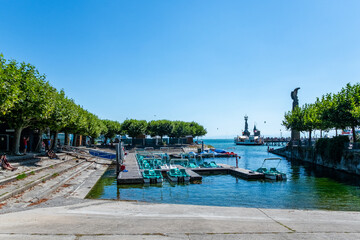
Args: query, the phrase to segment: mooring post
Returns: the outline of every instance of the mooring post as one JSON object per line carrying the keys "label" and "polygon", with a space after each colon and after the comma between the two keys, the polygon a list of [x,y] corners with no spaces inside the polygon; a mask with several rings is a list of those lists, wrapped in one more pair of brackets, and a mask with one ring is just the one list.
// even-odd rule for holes
{"label": "mooring post", "polygon": [[119,167],[121,154],[120,150],[121,144],[122,143],[118,143],[116,146],[116,170],[117,176],[119,175],[120,171],[120,165]]}
{"label": "mooring post", "polygon": [[238,168],[238,155],[236,153],[236,168]]}
{"label": "mooring post", "polygon": [[122,161],[120,161],[123,166],[124,163],[125,156],[124,147],[124,143],[122,142],[120,142],[120,160]]}

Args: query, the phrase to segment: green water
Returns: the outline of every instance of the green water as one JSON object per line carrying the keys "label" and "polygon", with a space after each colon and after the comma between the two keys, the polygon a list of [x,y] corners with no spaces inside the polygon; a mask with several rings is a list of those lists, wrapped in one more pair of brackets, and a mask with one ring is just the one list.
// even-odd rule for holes
{"label": "green water", "polygon": [[[228,175],[204,175],[201,183],[173,184],[166,181],[162,184],[150,185],[127,185],[117,186],[115,176],[115,170],[111,167],[89,193],[88,198],[105,199],[134,200],[158,203],[167,203],[190,204],[220,206],[232,206],[266,208],[313,209],[360,211],[360,178],[340,172],[321,167],[283,160],[278,169],[287,174],[287,181],[278,181],[258,180],[248,181]],[[242,158],[239,162],[239,167],[250,169],[256,169],[261,166],[264,158],[277,156],[267,153],[267,146],[235,146],[232,140],[208,140],[204,142],[215,147],[237,152]],[[217,158],[215,162],[235,165],[235,158]]]}

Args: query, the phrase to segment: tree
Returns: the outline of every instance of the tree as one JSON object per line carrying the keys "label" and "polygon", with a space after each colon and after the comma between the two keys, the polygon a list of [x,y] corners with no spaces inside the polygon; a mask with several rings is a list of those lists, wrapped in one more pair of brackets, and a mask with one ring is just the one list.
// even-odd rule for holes
{"label": "tree", "polygon": [[17,67],[17,63],[14,61],[10,61],[8,64],[2,54],[0,54],[0,120],[8,111],[12,109],[19,100],[19,95],[20,93],[18,77],[19,77],[19,73]]}
{"label": "tree", "polygon": [[315,104],[305,104],[301,109],[303,117],[303,130],[309,132],[309,147],[311,144],[312,131],[316,129],[319,129],[321,120],[320,122],[319,112]]}
{"label": "tree", "polygon": [[100,136],[101,133],[107,131],[107,128],[104,122],[97,117],[96,115],[89,112],[88,111],[87,117],[87,121],[88,125],[87,130],[87,135],[91,137],[91,142],[94,143],[94,139]]}
{"label": "tree", "polygon": [[190,135],[191,133],[190,125],[188,123],[181,121],[173,121],[172,124],[173,124],[173,128],[170,136],[173,137],[179,138],[184,137],[187,135]]}
{"label": "tree", "polygon": [[70,133],[74,134],[74,140],[73,145],[75,145],[76,139],[78,134],[82,134],[86,133],[88,124],[87,119],[86,113],[87,113],[82,107],[74,103],[73,100],[69,100],[68,111],[67,113],[68,115],[69,120],[66,126],[63,130],[65,134],[65,145],[67,145],[69,140],[68,138],[68,134]]}
{"label": "tree", "polygon": [[199,137],[203,136],[207,134],[207,130],[201,125],[193,121],[194,122],[190,122],[191,135],[194,137]]}
{"label": "tree", "polygon": [[147,133],[153,137],[158,136],[162,137],[161,138],[161,143],[163,140],[163,136],[172,134],[171,133],[172,129],[173,126],[171,121],[167,120],[152,120],[154,121],[150,121],[147,126]]}
{"label": "tree", "polygon": [[291,111],[286,112],[284,118],[282,125],[288,130],[292,130],[303,131],[304,127],[304,118],[303,113],[301,108],[297,106]]}
{"label": "tree", "polygon": [[356,142],[356,133],[355,129],[359,124],[359,118],[357,112],[358,107],[359,109],[360,103],[360,88],[358,84],[352,86],[349,82],[339,93],[335,95],[336,116],[334,114],[334,123],[344,129],[347,127],[351,127],[353,134],[353,141]]}
{"label": "tree", "polygon": [[116,135],[121,133],[121,124],[119,122],[110,120],[102,120],[102,122],[105,126],[104,130],[102,134],[104,135],[105,139],[105,144],[107,141],[107,139],[111,139],[115,137]]}
{"label": "tree", "polygon": [[[128,120],[125,120],[122,125],[122,131],[124,131],[128,136],[132,137],[132,140],[136,138],[138,136],[142,134],[145,134],[147,126],[147,122],[144,120],[139,120],[132,119]],[[132,143],[133,144],[134,144],[133,140]]]}
{"label": "tree", "polygon": [[19,98],[11,109],[3,117],[11,127],[15,129],[15,134],[14,139],[13,150],[15,154],[19,154],[19,149],[21,133],[23,129],[30,126],[35,122],[41,119],[47,119],[54,107],[52,96],[52,91],[53,89],[47,81],[45,81],[45,76],[39,74],[38,70],[32,65],[23,62],[19,64],[12,60],[12,65],[16,73],[19,89]]}

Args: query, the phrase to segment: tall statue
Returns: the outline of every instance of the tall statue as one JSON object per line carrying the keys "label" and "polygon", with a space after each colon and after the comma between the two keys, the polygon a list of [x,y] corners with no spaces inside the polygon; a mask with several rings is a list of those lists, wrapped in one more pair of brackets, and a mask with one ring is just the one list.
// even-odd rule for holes
{"label": "tall statue", "polygon": [[[291,92],[291,97],[293,100],[292,109],[294,112],[294,109],[299,105],[298,96],[297,97],[298,90],[301,88],[297,87],[299,88],[295,88],[294,91]],[[295,130],[291,130],[291,140],[299,140],[300,138],[300,132]]]}
{"label": "tall statue", "polygon": [[291,92],[291,98],[293,99],[293,103],[292,110],[294,110],[297,105],[298,107],[298,99],[297,94],[299,89],[300,89],[299,87],[295,89],[293,89],[295,90]]}

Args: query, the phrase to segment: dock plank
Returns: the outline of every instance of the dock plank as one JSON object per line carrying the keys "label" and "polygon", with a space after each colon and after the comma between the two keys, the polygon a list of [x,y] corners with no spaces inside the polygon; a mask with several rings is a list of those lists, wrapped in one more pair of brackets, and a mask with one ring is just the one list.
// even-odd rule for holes
{"label": "dock plank", "polygon": [[143,177],[140,171],[136,158],[135,153],[130,153],[126,156],[125,160],[124,164],[125,164],[127,172],[120,172],[117,179],[118,184],[135,184],[144,183]]}
{"label": "dock plank", "polygon": [[232,168],[234,169],[229,169],[229,173],[234,176],[239,177],[246,179],[262,179],[264,178],[264,174],[262,173],[260,173],[246,169],[240,168]]}
{"label": "dock plank", "polygon": [[190,169],[186,169],[186,171],[190,176],[190,181],[202,181],[202,176],[199,174],[195,172]]}

